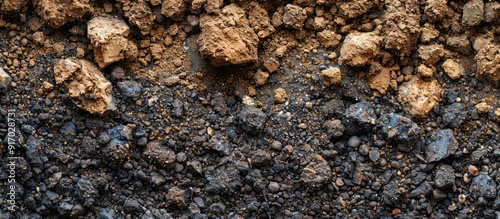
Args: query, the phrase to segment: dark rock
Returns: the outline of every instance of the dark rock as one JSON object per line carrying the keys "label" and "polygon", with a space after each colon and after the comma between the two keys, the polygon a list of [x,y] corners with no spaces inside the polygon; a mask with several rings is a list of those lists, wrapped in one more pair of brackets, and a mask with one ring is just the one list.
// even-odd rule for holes
{"label": "dark rock", "polygon": [[267,118],[266,114],[257,108],[253,106],[245,105],[237,115],[237,119],[243,130],[251,134],[257,134],[263,131]]}
{"label": "dark rock", "polygon": [[70,214],[70,218],[78,218],[79,216],[83,216],[86,212],[86,210],[84,208],[81,204],[78,204],[74,205],[72,209]]}
{"label": "dark rock", "polygon": [[269,164],[271,160],[271,155],[265,151],[260,149],[253,153],[252,157],[252,165],[259,167],[265,166]]}
{"label": "dark rock", "polygon": [[428,162],[434,162],[439,161],[451,155],[453,155],[458,148],[459,145],[457,140],[454,137],[453,131],[450,128],[445,130],[439,130],[430,135],[427,140],[428,144],[425,148],[426,157]]}
{"label": "dark rock", "polygon": [[434,184],[437,188],[444,189],[450,188],[453,186],[455,179],[455,173],[453,167],[449,165],[441,165],[437,170],[435,176],[435,180],[434,178],[435,184]]}
{"label": "dark rock", "polygon": [[185,207],[187,204],[187,200],[186,191],[175,186],[168,190],[168,192],[166,196],[168,202],[179,207]]}
{"label": "dark rock", "polygon": [[372,162],[377,163],[380,161],[380,152],[378,148],[372,148],[374,149],[370,150],[369,157]]}
{"label": "dark rock", "polygon": [[182,101],[178,99],[175,99],[173,103],[172,115],[175,117],[179,118],[183,116],[184,112],[184,106]]}
{"label": "dark rock", "polygon": [[336,119],[337,120],[328,120],[323,123],[322,128],[326,130],[327,137],[330,139],[335,138],[341,137],[343,134],[345,130],[345,128],[341,121]]}
{"label": "dark rock", "polygon": [[424,181],[415,189],[410,193],[409,198],[418,198],[422,195],[426,196],[430,195],[433,190],[433,187],[428,183],[430,182]]}
{"label": "dark rock", "polygon": [[134,81],[128,80],[125,81],[117,83],[117,86],[120,91],[122,95],[128,98],[136,98],[140,96],[142,92],[143,88],[143,86],[139,83]]}
{"label": "dark rock", "polygon": [[203,169],[201,164],[198,160],[194,160],[190,162],[189,161],[187,167],[187,171],[195,176],[203,176]]}
{"label": "dark rock", "polygon": [[211,205],[210,206],[209,208],[211,213],[215,215],[223,215],[226,210],[226,206],[221,202],[217,202],[219,203],[215,203]]}
{"label": "dark rock", "polygon": [[81,178],[77,183],[76,191],[79,196],[80,200],[84,202],[85,206],[90,207],[88,206],[92,206],[96,199],[99,195],[99,191],[95,188],[93,183],[89,180],[87,179]]}
{"label": "dark rock", "polygon": [[370,103],[363,101],[352,105],[346,110],[343,118],[342,123],[346,128],[345,132],[350,135],[362,134],[372,130],[370,129],[375,125],[376,117],[375,112],[370,104]]}
{"label": "dark rock", "polygon": [[399,205],[403,199],[403,197],[399,190],[399,185],[395,182],[393,181],[388,184],[384,186],[382,196],[384,203],[388,205]]}
{"label": "dark rock", "polygon": [[467,110],[465,110],[465,104],[461,103],[453,103],[444,109],[443,118],[443,123],[448,126],[452,128],[455,128],[460,126],[465,120],[467,116]]}
{"label": "dark rock", "polygon": [[320,111],[324,113],[326,116],[331,117],[335,116],[340,117],[344,114],[345,110],[345,108],[344,104],[342,100],[334,99],[333,99],[328,102],[326,102],[322,107],[321,105]]}
{"label": "dark rock", "polygon": [[133,215],[141,214],[145,211],[144,210],[137,200],[129,198],[129,199],[126,200],[123,207],[124,211],[130,214],[135,214]]}
{"label": "dark rock", "polygon": [[97,214],[97,216],[96,214],[97,219],[113,219],[115,218],[115,214],[113,209],[109,208],[102,208]]}
{"label": "dark rock", "polygon": [[486,173],[484,172],[480,172],[478,176],[474,177],[470,186],[469,191],[471,192],[472,196],[476,197],[495,198],[496,196],[497,190],[495,181]]}
{"label": "dark rock", "polygon": [[271,193],[277,193],[279,191],[280,187],[280,185],[276,182],[270,182],[268,188]]}
{"label": "dark rock", "polygon": [[174,168],[175,160],[175,154],[173,151],[166,147],[161,145],[160,143],[155,141],[156,142],[149,142],[146,146],[146,148],[143,153],[143,157],[150,162],[165,168],[171,169]]}
{"label": "dark rock", "polygon": [[81,142],[82,143],[78,145],[80,150],[79,151],[82,158],[91,158],[92,156],[97,154],[99,146],[97,140],[94,139],[88,136],[84,136]]}
{"label": "dark rock", "polygon": [[389,142],[395,143],[398,149],[404,151],[410,151],[416,143],[417,144],[421,140],[422,132],[420,128],[409,118],[393,113],[388,114],[382,114],[379,119],[381,122],[380,126],[379,136]]}
{"label": "dark rock", "polygon": [[351,147],[356,148],[360,145],[361,141],[359,137],[357,136],[351,136],[348,141],[348,146]]}
{"label": "dark rock", "polygon": [[365,181],[367,176],[366,172],[367,173],[371,172],[372,168],[372,166],[365,164],[361,162],[357,162],[356,165],[356,166],[353,172],[352,179],[353,179],[352,182],[357,185],[361,185],[363,181]]}
{"label": "dark rock", "polygon": [[205,179],[209,182],[205,186],[205,190],[210,193],[217,194],[230,195],[234,194],[239,191],[242,186],[242,183],[239,172],[234,166],[222,166],[211,172],[205,174]]}
{"label": "dark rock", "polygon": [[447,196],[447,192],[440,189],[434,189],[433,192],[433,197],[436,201],[440,201],[446,198]]}
{"label": "dark rock", "polygon": [[301,174],[301,178],[304,183],[309,186],[318,187],[325,183],[329,181],[332,176],[331,171],[331,169],[327,162],[324,158],[317,154],[312,154],[310,163],[303,169],[303,173]]}
{"label": "dark rock", "polygon": [[219,140],[217,137],[213,136],[209,141],[209,145],[210,144],[212,149],[216,151],[221,155],[226,156],[230,155],[230,151],[229,144],[228,142]]}
{"label": "dark rock", "polygon": [[57,210],[58,210],[58,213],[63,216],[69,216],[74,205],[66,202],[64,202],[60,204]]}
{"label": "dark rock", "polygon": [[64,135],[76,136],[77,135],[77,131],[76,126],[73,122],[66,122],[58,131]]}
{"label": "dark rock", "polygon": [[482,161],[484,156],[488,153],[485,149],[479,148],[478,149],[473,152],[472,151],[471,157],[471,161],[473,164],[477,164],[481,162]]}

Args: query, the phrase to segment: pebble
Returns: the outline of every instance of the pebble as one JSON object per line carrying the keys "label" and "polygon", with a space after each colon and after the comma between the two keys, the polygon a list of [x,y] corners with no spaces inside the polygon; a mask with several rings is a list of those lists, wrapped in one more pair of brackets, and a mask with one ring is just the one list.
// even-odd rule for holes
{"label": "pebble", "polygon": [[344,186],[344,182],[341,178],[337,178],[335,182],[336,185],[340,187]]}
{"label": "pebble", "polygon": [[441,160],[454,154],[458,148],[459,145],[453,134],[453,130],[449,129],[439,130],[429,135],[428,140],[429,144],[425,148],[426,157],[428,162],[436,162]]}
{"label": "pebble", "polygon": [[356,148],[360,145],[361,141],[359,137],[355,136],[353,136],[349,138],[348,142],[348,146],[355,148]]}
{"label": "pebble", "polygon": [[370,146],[369,146],[366,144],[362,144],[359,148],[358,153],[359,151],[359,154],[363,156],[367,156],[369,154],[370,150]]}
{"label": "pebble", "polygon": [[479,171],[477,167],[473,165],[469,165],[467,168],[469,173],[473,176],[477,176],[479,173]]}
{"label": "pebble", "polygon": [[268,187],[269,191],[272,193],[277,193],[280,189],[280,185],[276,182],[270,182],[269,186]]}
{"label": "pebble", "polygon": [[281,142],[277,141],[274,141],[271,145],[271,147],[272,149],[277,151],[281,151],[282,147],[282,146]]}
{"label": "pebble", "polygon": [[469,190],[472,194],[474,197],[478,197],[495,198],[497,193],[496,183],[493,180],[486,172],[480,172],[472,181],[471,186],[470,184]]}
{"label": "pebble", "polygon": [[252,164],[255,166],[260,167],[265,166],[269,164],[271,160],[271,155],[265,151],[258,149],[252,156]]}
{"label": "pebble", "polygon": [[449,165],[441,165],[443,166],[439,167],[435,174],[435,179],[434,179],[436,188],[440,188],[445,189],[450,188],[453,186],[455,178],[455,173],[453,168]]}

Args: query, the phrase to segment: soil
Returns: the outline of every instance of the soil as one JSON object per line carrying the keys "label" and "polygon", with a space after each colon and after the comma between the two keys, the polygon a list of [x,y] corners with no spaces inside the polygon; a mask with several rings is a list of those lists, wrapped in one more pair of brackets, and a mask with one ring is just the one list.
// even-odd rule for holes
{"label": "soil", "polygon": [[392,1],[340,0],[241,1],[229,0],[71,0],[0,0],[0,137],[2,141],[0,199],[0,218],[163,218],[500,218],[500,36],[500,2],[485,0],[396,0]]}

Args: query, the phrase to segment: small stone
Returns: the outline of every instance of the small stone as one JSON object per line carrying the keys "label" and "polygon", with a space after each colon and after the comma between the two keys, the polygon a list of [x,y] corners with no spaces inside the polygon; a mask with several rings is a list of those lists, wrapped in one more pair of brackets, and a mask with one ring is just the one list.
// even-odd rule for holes
{"label": "small stone", "polygon": [[429,112],[433,109],[434,105],[441,101],[441,85],[435,80],[425,81],[414,77],[411,81],[407,82],[399,87],[399,91],[398,96],[402,99],[404,108],[414,117],[425,118]]}
{"label": "small stone", "polygon": [[490,108],[490,107],[487,103],[484,102],[477,104],[475,107],[478,113],[484,114],[488,112]]}
{"label": "small stone", "polygon": [[277,151],[281,151],[282,147],[282,143],[278,141],[274,141],[271,145],[271,147],[272,149]]}
{"label": "small stone", "polygon": [[143,153],[143,157],[150,162],[158,165],[164,168],[172,169],[175,165],[175,152],[174,152],[166,147],[161,145],[160,142],[149,142],[146,146],[146,148]]}
{"label": "small stone", "polygon": [[442,65],[443,68],[445,72],[449,77],[453,79],[457,79],[464,75],[465,70],[463,66],[459,63],[456,61],[452,59],[447,59]]}
{"label": "small stone", "polygon": [[468,172],[473,176],[477,176],[479,173],[479,171],[477,167],[473,165],[469,165],[467,168]]}
{"label": "small stone", "polygon": [[317,154],[312,154],[310,163],[303,169],[303,173],[301,175],[301,180],[307,185],[313,186],[314,187],[318,187],[322,185],[328,181],[331,177],[331,169],[327,162],[324,158]]}
{"label": "small stone", "polygon": [[130,214],[134,214],[138,213],[140,214],[144,212],[144,210],[137,200],[135,199],[127,199],[125,202],[123,207],[124,211]]}
{"label": "small stone", "polygon": [[282,19],[282,20],[286,27],[296,29],[302,29],[304,23],[307,18],[306,10],[302,8],[299,6],[291,4],[287,4],[284,9],[284,13]]}
{"label": "small stone", "polygon": [[265,68],[266,68],[269,73],[273,73],[274,72],[280,67],[280,63],[274,58],[272,58],[268,59],[268,60],[263,63],[265,64],[263,64]]}
{"label": "small stone", "polygon": [[497,193],[496,184],[494,180],[485,172],[480,172],[473,180],[470,186],[469,190],[475,198],[476,197],[495,198]]}
{"label": "small stone", "polygon": [[354,136],[353,136],[349,138],[348,142],[348,146],[355,148],[356,148],[360,145],[361,141],[359,138],[360,137]]}
{"label": "small stone", "polygon": [[265,84],[266,84],[267,81],[269,77],[269,73],[264,71],[259,70],[256,74],[255,72],[254,79],[255,83],[257,86],[261,86]]}
{"label": "small stone", "polygon": [[359,151],[358,151],[360,155],[365,156],[367,156],[369,154],[370,148],[367,144],[363,144],[359,147]]}
{"label": "small stone", "polygon": [[463,181],[468,184],[469,183],[471,182],[472,178],[470,175],[471,174],[465,173],[463,177]]}
{"label": "small stone", "polygon": [[462,24],[465,26],[475,26],[479,24],[480,24],[483,19],[484,13],[484,4],[483,0],[469,0],[463,7]]}
{"label": "small stone", "polygon": [[320,75],[324,82],[324,85],[327,86],[334,84],[340,84],[342,80],[341,76],[341,72],[339,68],[337,67],[330,67],[330,68],[323,70]]}
{"label": "small stone", "polygon": [[434,69],[431,68],[424,64],[421,64],[417,69],[417,71],[421,77],[428,78],[428,77],[432,77],[434,74]]}
{"label": "small stone", "polygon": [[178,75],[175,75],[171,76],[165,79],[165,82],[167,86],[172,86],[177,85],[180,81],[180,77]]}
{"label": "small stone", "polygon": [[180,207],[186,206],[187,197],[186,195],[186,191],[175,186],[171,188],[170,188],[166,196],[167,201],[171,204],[173,204]]}
{"label": "small stone", "polygon": [[269,164],[271,160],[271,155],[265,151],[258,149],[252,156],[252,164],[258,167],[261,167]]}
{"label": "small stone", "polygon": [[500,121],[500,108],[496,108],[494,112],[495,116],[497,121]]}
{"label": "small stone", "polygon": [[342,179],[341,178],[337,178],[335,182],[335,184],[339,187],[345,186],[344,185],[344,183]]}
{"label": "small stone", "polygon": [[237,120],[238,122],[241,126],[243,130],[247,132],[252,134],[256,134],[260,132],[264,129],[265,121],[266,123],[267,118],[266,114],[259,109],[254,106],[250,105],[245,105],[238,114],[237,116]]}
{"label": "small stone", "polygon": [[435,132],[428,136],[428,144],[425,148],[426,157],[428,162],[436,162],[441,160],[455,153],[459,146],[458,142],[455,138],[452,129],[447,129],[445,130],[439,130]]}
{"label": "small stone", "polygon": [[282,88],[276,88],[278,89],[274,90],[274,98],[276,102],[281,103],[285,102],[286,98],[287,100],[287,95],[285,90]]}
{"label": "small stone", "polygon": [[326,133],[328,138],[330,139],[333,138],[337,138],[342,136],[345,130],[345,128],[341,121],[336,119],[337,120],[328,120],[323,123],[322,126],[323,129],[326,129]]}
{"label": "small stone", "polygon": [[378,148],[372,148],[374,149],[370,150],[369,157],[372,162],[377,163],[380,161],[380,152]]}
{"label": "small stone", "polygon": [[279,191],[280,187],[280,185],[276,182],[271,182],[268,186],[269,191],[272,193],[277,193]]}
{"label": "small stone", "polygon": [[452,167],[449,165],[441,165],[436,172],[435,179],[434,179],[436,188],[440,188],[445,189],[450,188],[453,186],[455,179],[455,173],[453,167]]}
{"label": "small stone", "polygon": [[379,48],[382,38],[373,32],[361,33],[363,32],[355,32],[349,34],[346,38],[341,48],[339,60],[342,63],[352,66],[363,66],[367,64],[378,54]]}

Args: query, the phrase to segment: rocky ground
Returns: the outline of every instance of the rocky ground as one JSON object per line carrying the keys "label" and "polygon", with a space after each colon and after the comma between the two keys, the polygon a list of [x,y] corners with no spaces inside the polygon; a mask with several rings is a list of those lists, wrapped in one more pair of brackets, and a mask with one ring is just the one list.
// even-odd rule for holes
{"label": "rocky ground", "polygon": [[193,218],[500,218],[500,90],[500,2],[485,0],[395,0],[391,1],[345,0],[236,1],[232,0],[66,0],[0,0],[0,136],[2,140],[0,218]]}

